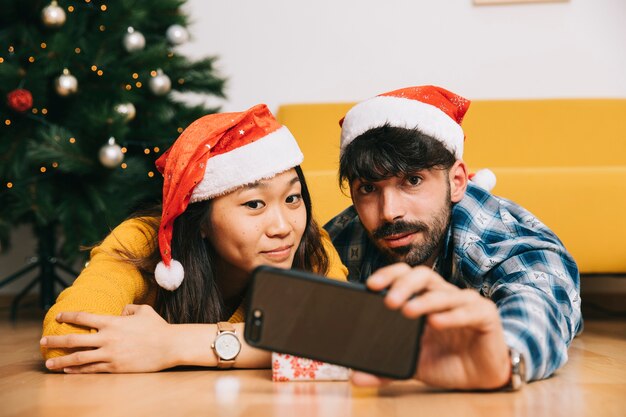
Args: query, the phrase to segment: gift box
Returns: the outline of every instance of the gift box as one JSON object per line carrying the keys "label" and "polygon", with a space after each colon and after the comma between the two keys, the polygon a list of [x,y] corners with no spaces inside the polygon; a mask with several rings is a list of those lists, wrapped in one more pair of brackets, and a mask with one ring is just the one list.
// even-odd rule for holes
{"label": "gift box", "polygon": [[344,367],[323,362],[299,357],[291,355],[272,352],[272,380],[280,382],[291,381],[318,381],[322,380],[333,381],[344,381],[349,379],[349,369]]}

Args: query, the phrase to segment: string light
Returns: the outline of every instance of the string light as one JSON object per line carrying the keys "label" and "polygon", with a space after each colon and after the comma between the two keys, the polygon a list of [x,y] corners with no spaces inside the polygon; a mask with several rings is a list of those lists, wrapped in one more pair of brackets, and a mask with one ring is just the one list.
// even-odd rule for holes
{"label": "string light", "polygon": [[133,73],[132,76],[133,79],[138,79],[139,75],[138,73]]}
{"label": "string light", "polygon": [[5,125],[9,126],[11,125],[11,121],[10,119],[6,119],[5,121]]}
{"label": "string light", "polygon": [[101,5],[101,6],[100,8],[102,12],[103,10],[103,12],[107,10],[107,6],[105,5]]}
{"label": "string light", "polygon": [[58,168],[59,165],[58,162],[53,162],[52,165],[52,167],[57,168]]}
{"label": "string light", "polygon": [[40,45],[42,49],[46,49],[47,45],[45,42],[42,42]]}
{"label": "string light", "polygon": [[38,109],[34,107],[33,107],[31,111],[32,111],[33,114],[37,114],[38,113]]}
{"label": "string light", "polygon": [[153,70],[150,72],[150,74],[153,78],[154,77],[157,75],[157,71]]}
{"label": "string light", "polygon": [[97,72],[98,76],[102,76],[103,75],[103,71],[102,70],[98,70]]}
{"label": "string light", "polygon": [[121,166],[122,169],[126,169],[127,168],[127,164],[126,163],[122,163]]}
{"label": "string light", "polygon": [[29,62],[31,63],[35,62],[35,58],[32,56],[31,55],[28,59]]}
{"label": "string light", "polygon": [[178,133],[182,133],[183,132],[183,128],[182,127],[178,127],[177,131]]}
{"label": "string light", "polygon": [[185,80],[182,78],[181,77],[178,81],[178,82],[180,85],[184,84]]}
{"label": "string light", "polygon": [[136,81],[136,86],[137,88],[141,88],[142,87],[142,83],[138,81],[137,83]]}
{"label": "string light", "polygon": [[73,144],[77,141],[76,140],[74,137],[70,137],[69,140],[70,143]]}
{"label": "string light", "polygon": [[45,108],[42,108],[41,112],[44,116],[45,115],[48,113],[48,110]]}
{"label": "string light", "polygon": [[4,62],[4,58],[0,57],[0,64]]}
{"label": "string light", "polygon": [[150,149],[146,148],[145,150],[144,148],[144,154],[150,154]]}
{"label": "string light", "polygon": [[13,53],[14,52],[14,48],[13,46],[9,46],[8,51],[9,53]]}
{"label": "string light", "polygon": [[160,148],[158,147],[154,147],[153,150],[156,154],[157,153],[160,151]]}
{"label": "string light", "polygon": [[80,54],[81,53],[81,49],[78,47],[76,47],[75,50],[74,50],[76,54]]}
{"label": "string light", "polygon": [[6,185],[9,189],[13,187],[13,183],[12,182],[8,182]]}
{"label": "string light", "polygon": [[132,86],[129,84],[126,84],[125,88],[128,92],[129,91],[132,89]]}
{"label": "string light", "polygon": [[69,6],[68,9],[68,10],[71,14],[74,10],[74,7],[73,6]]}
{"label": "string light", "polygon": [[90,0],[85,0],[85,3],[89,3],[92,1]]}
{"label": "string light", "polygon": [[107,29],[106,28],[105,25],[100,25],[99,28],[100,31],[103,32]]}
{"label": "string light", "polygon": [[94,72],[98,70],[96,69],[98,69],[96,65],[92,65],[91,68],[91,70]]}
{"label": "string light", "polygon": [[153,176],[154,178],[154,172],[150,171],[148,173],[148,177],[152,178]]}
{"label": "string light", "polygon": [[127,152],[127,148],[126,147],[122,147],[121,150],[121,152],[125,154]]}
{"label": "string light", "polygon": [[47,171],[46,167],[42,166],[41,168],[40,166],[40,171],[41,173],[45,173]]}

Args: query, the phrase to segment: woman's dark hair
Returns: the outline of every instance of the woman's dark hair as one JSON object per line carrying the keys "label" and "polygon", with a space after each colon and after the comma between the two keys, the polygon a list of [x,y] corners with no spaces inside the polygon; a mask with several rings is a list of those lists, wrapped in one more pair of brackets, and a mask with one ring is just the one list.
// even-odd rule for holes
{"label": "woman's dark hair", "polygon": [[[208,239],[202,237],[202,229],[210,233],[211,227],[209,219],[211,200],[190,204],[185,211],[174,222],[171,247],[173,257],[183,264],[185,272],[185,278],[179,288],[174,291],[167,291],[156,284],[154,278],[154,270],[161,257],[156,243],[161,211],[157,208],[133,216],[150,226],[154,233],[150,238],[154,243],[152,252],[144,258],[136,258],[128,249],[118,252],[124,259],[138,267],[145,279],[152,281],[157,287],[155,309],[168,323],[214,323],[228,320],[233,312],[225,303],[218,287],[215,266],[218,255]],[[322,243],[320,230],[312,215],[312,205],[310,195],[301,169],[298,165],[295,169],[301,184],[302,197],[306,210],[307,220],[304,233],[293,262],[293,268],[313,271],[324,275],[329,269],[329,260]]]}
{"label": "woman's dark hair", "polygon": [[371,129],[357,137],[346,147],[340,158],[339,177],[339,185],[343,188],[357,179],[374,182],[395,176],[409,175],[418,171],[432,168],[449,170],[456,161],[454,154],[440,141],[415,129],[395,127],[386,124],[382,126]]}

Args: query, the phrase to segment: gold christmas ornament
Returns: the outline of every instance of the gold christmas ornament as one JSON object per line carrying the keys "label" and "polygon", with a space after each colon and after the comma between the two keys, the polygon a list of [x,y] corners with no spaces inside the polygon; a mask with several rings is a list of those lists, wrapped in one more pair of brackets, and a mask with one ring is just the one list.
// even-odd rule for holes
{"label": "gold christmas ornament", "polygon": [[155,75],[152,76],[149,81],[149,87],[153,94],[160,96],[164,95],[170,92],[171,88],[171,81],[169,77],[160,69],[158,69]]}
{"label": "gold christmas ornament", "polygon": [[73,76],[67,68],[63,69],[63,74],[56,78],[55,83],[55,89],[57,93],[61,96],[67,96],[76,93],[78,89],[78,83],[77,79]]}
{"label": "gold christmas ornament", "polygon": [[124,158],[121,148],[115,141],[115,137],[110,137],[107,144],[101,147],[99,151],[99,159],[102,165],[108,168],[112,169],[118,167],[122,162]]}
{"label": "gold christmas ornament", "polygon": [[46,27],[57,28],[61,26],[65,23],[66,19],[66,15],[64,10],[58,5],[57,1],[53,1],[42,10],[42,21]]}
{"label": "gold christmas ornament", "polygon": [[128,27],[125,35],[123,39],[123,45],[127,52],[132,53],[144,49],[146,42],[144,35],[141,32],[137,31],[132,27]]}
{"label": "gold christmas ornament", "polygon": [[123,103],[117,104],[114,108],[115,111],[119,114],[124,117],[124,121],[128,122],[134,119],[136,115],[136,109],[133,103],[127,102],[129,103]]}
{"label": "gold christmas ornament", "polygon": [[189,35],[187,31],[182,25],[174,24],[167,29],[166,33],[166,37],[169,42],[174,45],[179,45],[184,43],[189,40]]}

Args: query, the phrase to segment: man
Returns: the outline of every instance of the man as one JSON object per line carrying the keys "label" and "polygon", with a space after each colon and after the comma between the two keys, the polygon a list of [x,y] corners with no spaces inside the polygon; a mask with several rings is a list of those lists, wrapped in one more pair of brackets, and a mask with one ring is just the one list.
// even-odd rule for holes
{"label": "man", "polygon": [[[349,186],[353,205],[324,225],[350,272],[349,280],[364,282],[373,290],[390,289],[384,301],[390,308],[399,309],[408,317],[428,316],[415,378],[431,385],[456,389],[478,389],[519,388],[524,381],[546,378],[567,361],[567,348],[581,326],[578,268],[558,238],[528,211],[510,201],[492,195],[486,190],[468,181],[467,169],[462,159],[464,134],[460,125],[470,101],[436,86],[406,88],[381,95],[358,104],[349,111],[342,122],[340,182]],[[360,385],[380,384],[381,379],[357,372],[352,380]]]}

